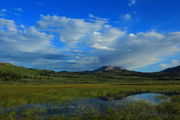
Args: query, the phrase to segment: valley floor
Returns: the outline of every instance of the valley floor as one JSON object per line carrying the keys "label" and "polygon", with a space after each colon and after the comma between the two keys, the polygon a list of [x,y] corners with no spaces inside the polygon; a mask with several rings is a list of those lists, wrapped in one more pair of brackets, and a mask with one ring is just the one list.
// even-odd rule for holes
{"label": "valley floor", "polygon": [[[157,115],[152,116],[153,120],[178,120],[180,111],[180,84],[177,82],[176,84],[172,83],[171,84],[149,83],[143,84],[137,83],[133,83],[101,84],[68,84],[46,85],[0,85],[0,108],[8,108],[16,106],[28,104],[45,103],[64,103],[78,99],[87,98],[93,98],[106,97],[107,99],[122,98],[128,95],[139,93],[151,92],[162,93],[166,94],[173,97],[174,103],[168,103],[158,108],[144,108],[142,104],[140,106],[136,105],[134,111],[128,112],[122,111],[111,112],[107,114],[103,115],[97,113],[93,113],[92,116],[87,116],[82,117],[76,116],[72,118],[65,118],[61,116],[52,118],[53,119],[62,120],[66,119],[81,120],[99,120],[103,119],[112,120],[123,120],[136,120],[132,118],[136,113],[141,115],[136,119],[142,120],[148,119],[137,111],[140,109],[154,109],[154,111],[162,112],[162,114],[166,114],[168,112],[169,116],[164,117]],[[6,120],[13,119],[11,120],[17,119],[15,111],[5,115],[0,109],[0,119],[8,119]],[[29,115],[24,116],[24,119],[32,119],[33,116],[30,115],[34,114],[32,111],[27,114]],[[129,118],[124,116],[129,116]]]}

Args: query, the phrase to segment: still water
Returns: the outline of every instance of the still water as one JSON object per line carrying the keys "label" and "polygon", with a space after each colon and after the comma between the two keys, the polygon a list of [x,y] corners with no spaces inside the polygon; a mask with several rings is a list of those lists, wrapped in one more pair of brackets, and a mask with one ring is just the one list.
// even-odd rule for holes
{"label": "still water", "polygon": [[18,117],[19,115],[19,117],[23,116],[24,111],[31,110],[29,109],[35,110],[42,111],[40,115],[38,112],[38,114],[42,119],[50,116],[59,115],[70,116],[76,114],[80,115],[83,114],[88,111],[96,111],[101,113],[105,113],[108,107],[109,108],[120,109],[128,104],[130,104],[136,102],[142,102],[142,101],[148,104],[156,105],[160,104],[165,101],[170,100],[170,97],[166,95],[158,93],[143,93],[141,94],[137,94],[128,96],[122,99],[111,100],[99,98],[91,98],[81,99],[70,102],[63,104],[52,103],[42,104],[28,104],[16,107],[10,108],[1,108],[1,111],[4,111],[4,115],[5,114],[11,111],[16,111]]}

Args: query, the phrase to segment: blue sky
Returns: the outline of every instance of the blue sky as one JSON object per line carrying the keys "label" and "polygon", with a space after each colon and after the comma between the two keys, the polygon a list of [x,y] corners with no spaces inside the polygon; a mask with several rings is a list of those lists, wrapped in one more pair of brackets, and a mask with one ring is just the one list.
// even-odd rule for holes
{"label": "blue sky", "polygon": [[180,65],[180,16],[180,0],[0,0],[0,62],[9,62],[18,65],[29,67],[45,69],[50,69],[58,71],[63,70],[77,71],[80,70],[93,69],[105,65],[121,66],[128,69],[146,72],[159,71],[166,68]]}

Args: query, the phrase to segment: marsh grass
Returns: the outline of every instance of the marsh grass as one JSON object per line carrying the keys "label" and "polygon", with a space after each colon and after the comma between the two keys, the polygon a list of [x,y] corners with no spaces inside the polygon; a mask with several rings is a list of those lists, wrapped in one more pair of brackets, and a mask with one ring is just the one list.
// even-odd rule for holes
{"label": "marsh grass", "polygon": [[8,107],[21,105],[25,104],[42,103],[57,103],[55,102],[61,103],[74,100],[76,99],[85,98],[89,98],[106,97],[110,96],[111,97],[117,97],[122,98],[128,95],[138,93],[148,92],[167,93],[179,93],[180,89],[180,85],[143,85],[139,86],[135,85],[105,84],[70,84],[66,85],[51,85],[31,86],[0,86],[0,107]]}
{"label": "marsh grass", "polygon": [[[73,116],[69,118],[68,118],[61,116],[57,116],[49,118],[47,119],[50,120],[179,120],[180,116],[179,117],[179,112],[180,108],[175,105],[180,104],[175,101],[168,102],[158,105],[148,104],[144,102],[140,101],[142,102],[135,102],[131,104],[129,104],[118,110],[110,107],[105,110],[108,111],[104,114],[92,111],[87,111],[86,114],[85,114],[81,116]],[[172,96],[175,97],[180,97],[178,96]],[[177,98],[173,99],[176,100],[177,100]]]}
{"label": "marsh grass", "polygon": [[[122,110],[116,110],[113,108],[107,108],[106,114],[99,113],[96,109],[87,109],[84,114],[80,116],[77,113],[70,117],[67,117],[63,115],[56,115],[48,117],[45,119],[54,120],[179,120],[180,116],[180,95],[178,95],[180,92],[180,85],[163,85],[149,84],[145,85],[111,84],[64,84],[60,85],[28,85],[24,86],[10,85],[4,85],[0,86],[0,108],[9,108],[13,107],[27,104],[58,103],[64,103],[72,101],[78,99],[87,98],[91,98],[110,97],[111,99],[120,98],[133,94],[147,92],[152,92],[163,93],[171,95],[171,101],[166,101],[161,105],[156,106],[142,102],[136,103],[129,105],[125,106]],[[33,108],[25,111],[21,110],[21,119],[26,120],[35,120],[41,119],[38,115],[43,115],[47,111],[40,108]],[[5,114],[1,109],[0,114],[0,119],[5,120],[19,120],[17,111],[11,111]],[[54,108],[51,112],[56,111],[58,108]]]}

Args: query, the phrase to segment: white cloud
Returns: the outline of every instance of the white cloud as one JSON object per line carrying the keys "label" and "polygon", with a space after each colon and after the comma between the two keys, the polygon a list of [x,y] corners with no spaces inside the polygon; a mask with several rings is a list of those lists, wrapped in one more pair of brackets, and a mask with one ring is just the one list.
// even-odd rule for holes
{"label": "white cloud", "polygon": [[180,60],[172,60],[172,64],[173,66],[177,66],[180,65]]}
{"label": "white cloud", "polygon": [[17,29],[20,27],[18,26],[17,26],[13,20],[2,19],[1,17],[0,22],[0,42],[1,46],[3,44],[0,49],[5,48],[8,50],[14,50],[24,52],[32,52],[41,50],[46,49],[51,46],[51,45],[50,41],[54,38],[52,37],[54,36],[48,35],[44,33],[39,32],[36,28],[32,27],[23,29],[24,30]]}
{"label": "white cloud", "polygon": [[164,58],[164,57],[173,55],[180,51],[179,47],[180,43],[180,37],[179,33],[171,33],[164,35],[161,34],[156,32],[142,32],[140,33],[132,34],[127,34],[123,37],[118,39],[114,45],[113,44],[114,51],[97,51],[95,50],[94,52],[99,58],[101,65],[105,65],[112,64],[110,65],[120,66],[131,69],[135,69],[157,63],[165,59]]}
{"label": "white cloud", "polygon": [[0,16],[6,16],[7,12],[8,12],[7,9],[0,9]]}
{"label": "white cloud", "polygon": [[130,0],[128,5],[131,7],[131,6],[135,5],[137,1],[135,0]]}
{"label": "white cloud", "polygon": [[[134,69],[150,65],[162,61],[165,56],[169,56],[175,54],[180,51],[179,44],[180,46],[180,34],[178,33],[171,33],[164,35],[161,34],[156,32],[149,32],[143,33],[145,32],[139,32],[141,33],[132,34],[125,37],[124,40],[119,39],[119,42],[115,45],[117,45],[116,50],[116,52],[113,52],[106,56],[104,55],[103,54],[102,61],[109,62],[109,64],[111,64],[123,66],[130,69]],[[107,59],[110,58],[112,59]]]}
{"label": "white cloud", "polygon": [[136,35],[132,33],[131,34],[130,32],[129,37],[132,38],[136,37]]}
{"label": "white cloud", "polygon": [[[87,22],[82,19],[73,19],[65,17],[53,16],[42,16],[41,19],[42,20],[38,22],[38,25],[43,29],[48,29],[46,30],[51,31],[59,33],[60,40],[63,42],[66,42],[70,44],[75,44],[81,40],[88,35],[93,33],[95,31],[99,31],[97,30],[101,29],[101,24],[103,24],[103,23],[96,21],[99,23],[95,24],[91,23],[92,22]],[[104,20],[103,22],[105,22]]]}
{"label": "white cloud", "polygon": [[16,31],[17,31],[17,27],[14,21],[12,20],[11,20],[0,18],[0,28],[1,32],[4,31],[13,31],[11,32]]}
{"label": "white cloud", "polygon": [[164,63],[160,64],[160,67],[164,69],[168,68],[169,66],[169,64],[165,64]]}
{"label": "white cloud", "polygon": [[107,21],[106,19],[94,18],[90,20],[77,19],[73,19],[65,17],[53,16],[42,16],[41,20],[38,23],[38,25],[40,29],[44,29],[48,31],[52,31],[58,33],[60,41],[61,41],[70,45],[81,44],[91,44],[92,47],[102,49],[111,49],[110,47],[114,42],[112,41],[114,41],[123,34],[123,32],[117,29],[110,26],[111,25],[106,25]]}
{"label": "white cloud", "polygon": [[[82,44],[82,46],[90,47],[95,49],[91,50],[91,53],[95,55],[96,58],[98,58],[100,63],[97,65],[105,65],[109,64],[121,66],[131,69],[135,69],[153,64],[163,60],[163,57],[175,54],[179,51],[180,37],[179,32],[175,32],[167,34],[161,34],[157,32],[153,31],[147,32],[131,33],[129,34],[119,29],[115,28],[108,24],[108,21],[100,21],[94,20],[88,21],[81,19],[72,19],[64,17],[52,16],[42,16],[41,21],[38,22],[40,28],[45,29],[49,31],[53,30],[55,32],[59,33],[60,40],[67,44],[71,44],[76,45]],[[91,19],[95,17],[91,15]]]}
{"label": "white cloud", "polygon": [[39,31],[34,27],[32,26],[28,28],[23,28],[20,26],[16,25],[16,24],[13,20],[9,20],[1,18],[0,19],[0,62],[11,62],[16,64],[28,66],[32,65],[38,61],[39,61],[43,62],[41,64],[45,61],[50,60],[53,62],[55,58],[64,58],[65,56],[59,53],[57,49],[54,49],[54,48],[51,42],[53,38],[53,36]]}
{"label": "white cloud", "polygon": [[[17,63],[24,61],[24,64],[32,65],[34,67],[50,69],[73,70],[93,69],[104,65],[110,65],[121,66],[130,69],[135,69],[147,66],[156,63],[163,61],[167,56],[177,55],[180,50],[180,32],[173,32],[165,34],[162,34],[155,31],[144,32],[134,33],[129,33],[118,28],[114,27],[109,24],[107,19],[95,17],[94,15],[87,19],[75,19],[66,17],[58,16],[49,16],[51,15],[44,16],[42,15],[40,20],[37,21],[37,25],[29,27],[22,25],[17,25],[14,20],[0,19],[0,59],[6,61],[13,61]],[[53,45],[53,40],[54,36],[58,37],[60,44],[64,45],[60,47]],[[174,65],[178,63],[176,60],[171,63]]]}
{"label": "white cloud", "polygon": [[95,45],[90,46],[97,49],[108,50],[116,50],[114,48],[110,48],[106,46],[104,46],[97,44],[93,44]]}
{"label": "white cloud", "polygon": [[160,64],[160,67],[164,69],[177,66],[180,65],[180,60],[178,59],[174,60],[176,59],[170,61],[172,62],[169,63],[164,63]]}
{"label": "white cloud", "polygon": [[132,18],[131,14],[127,13],[128,14],[125,14],[121,17],[126,20],[131,20]]}

